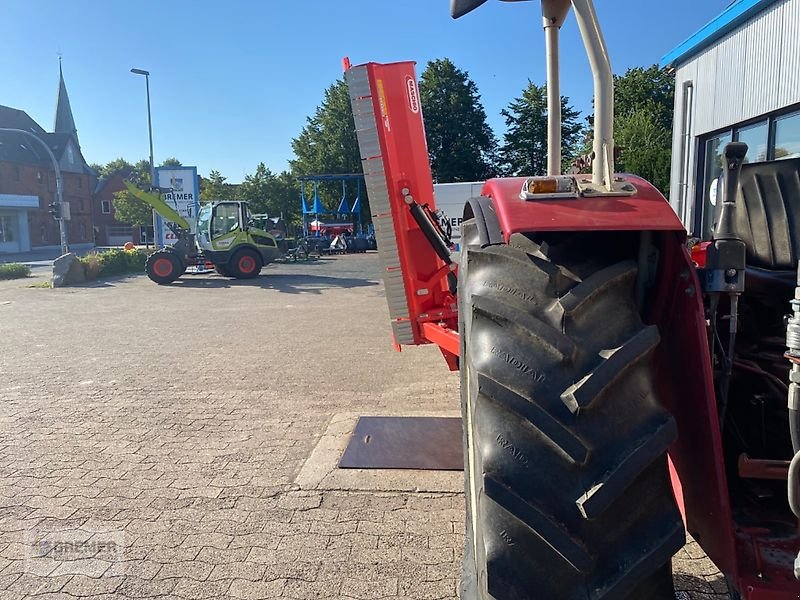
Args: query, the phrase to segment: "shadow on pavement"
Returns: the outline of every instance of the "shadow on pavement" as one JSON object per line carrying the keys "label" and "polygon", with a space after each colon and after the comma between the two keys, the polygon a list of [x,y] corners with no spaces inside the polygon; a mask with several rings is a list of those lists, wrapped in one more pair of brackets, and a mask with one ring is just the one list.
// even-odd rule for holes
{"label": "shadow on pavement", "polygon": [[306,274],[264,274],[254,279],[235,279],[216,276],[185,276],[171,284],[170,287],[199,288],[225,288],[245,286],[276,290],[283,293],[296,294],[318,294],[326,289],[337,288],[351,288],[377,286],[377,282],[366,279],[325,276]]}
{"label": "shadow on pavement", "polygon": [[676,572],[673,577],[676,591],[675,596],[676,600],[727,600],[733,597],[728,592],[727,584],[723,575],[704,577],[683,572]]}

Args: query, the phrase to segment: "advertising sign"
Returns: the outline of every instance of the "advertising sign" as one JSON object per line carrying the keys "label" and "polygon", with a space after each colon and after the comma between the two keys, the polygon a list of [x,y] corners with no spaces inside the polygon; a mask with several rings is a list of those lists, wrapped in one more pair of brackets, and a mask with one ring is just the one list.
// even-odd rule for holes
{"label": "advertising sign", "polygon": [[459,248],[461,236],[461,224],[464,207],[471,198],[480,196],[483,182],[461,182],[459,183],[452,183],[434,184],[434,197],[436,209],[442,212],[446,222],[441,224],[444,230],[452,230],[451,241]]}
{"label": "advertising sign", "polygon": [[[196,223],[196,217],[199,210],[199,187],[196,167],[156,167],[156,182],[158,187],[169,190],[162,194],[164,201],[190,223],[193,234]],[[169,228],[166,220],[159,215],[156,220],[156,230],[157,242],[159,246],[173,245],[176,241],[176,236]]]}

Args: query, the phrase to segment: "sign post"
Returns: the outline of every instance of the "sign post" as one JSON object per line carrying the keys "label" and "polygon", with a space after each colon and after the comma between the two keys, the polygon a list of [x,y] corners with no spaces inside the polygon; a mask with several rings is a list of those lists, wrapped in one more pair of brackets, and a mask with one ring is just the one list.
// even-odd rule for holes
{"label": "sign post", "polygon": [[[155,181],[158,188],[170,190],[163,194],[164,201],[174,209],[190,223],[194,229],[195,220],[199,210],[199,187],[196,167],[159,167],[155,169]],[[175,236],[167,225],[167,221],[157,214],[155,229],[156,242],[158,247],[171,246],[177,241]]]}

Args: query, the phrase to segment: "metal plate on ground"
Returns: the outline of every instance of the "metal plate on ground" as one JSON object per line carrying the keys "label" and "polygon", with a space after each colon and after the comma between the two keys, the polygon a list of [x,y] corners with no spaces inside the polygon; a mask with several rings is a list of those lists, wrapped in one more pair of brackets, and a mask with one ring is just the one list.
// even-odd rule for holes
{"label": "metal plate on ground", "polygon": [[357,422],[347,447],[339,463],[339,468],[382,469],[463,470],[462,428],[461,417],[369,417],[361,416]]}

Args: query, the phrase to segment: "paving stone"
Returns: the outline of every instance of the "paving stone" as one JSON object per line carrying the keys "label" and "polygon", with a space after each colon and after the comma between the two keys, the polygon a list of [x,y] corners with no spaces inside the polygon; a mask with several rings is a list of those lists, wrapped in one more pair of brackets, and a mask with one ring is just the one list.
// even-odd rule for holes
{"label": "paving stone", "polygon": [[276,598],[282,596],[283,590],[286,584],[286,580],[260,581],[256,582],[242,579],[237,579],[232,581],[228,593],[230,597],[237,598],[244,600],[255,600]]}
{"label": "paving stone", "polygon": [[[234,282],[212,275],[193,276],[170,286],[155,286],[144,277],[132,277],[95,287],[48,290],[24,288],[17,282],[0,282],[3,328],[0,345],[5,380],[0,388],[0,481],[0,600],[30,598],[31,586],[46,584],[40,597],[103,600],[153,597],[162,600],[278,598],[342,600],[348,598],[456,598],[463,549],[464,505],[463,494],[382,491],[380,478],[377,492],[354,489],[305,489],[294,482],[330,425],[353,423],[358,414],[454,414],[459,410],[458,375],[447,371],[435,347],[420,347],[397,355],[386,341],[389,329],[377,255],[367,254],[294,265],[269,265],[260,279]],[[692,539],[675,560],[676,584],[689,600],[726,599],[724,580]],[[26,534],[51,528],[78,545],[121,537],[119,557],[99,550],[70,562],[79,574],[49,576],[66,565],[47,557],[31,559]],[[185,320],[189,304],[225,320],[225,336],[215,327],[180,327],[184,347],[204,350],[204,362],[167,360],[152,344]],[[326,322],[326,338],[347,341],[331,348],[309,343],[309,324]],[[252,351],[244,340],[256,341],[257,364],[240,358]],[[43,379],[41,364],[60,365]],[[330,320],[330,306],[349,307]],[[36,348],[37,361],[18,349]],[[101,577],[91,577],[103,564],[110,563]]]}

